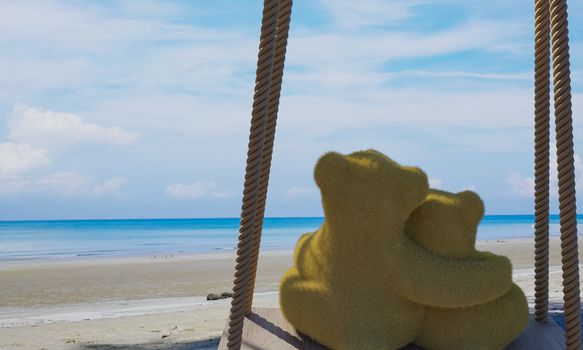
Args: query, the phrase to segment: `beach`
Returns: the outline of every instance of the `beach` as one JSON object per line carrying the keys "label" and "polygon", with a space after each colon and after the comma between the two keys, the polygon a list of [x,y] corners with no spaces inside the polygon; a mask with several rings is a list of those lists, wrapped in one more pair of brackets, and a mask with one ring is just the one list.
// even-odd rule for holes
{"label": "beach", "polygon": [[[115,257],[69,261],[0,263],[0,349],[215,349],[228,317],[231,299],[207,301],[206,294],[231,291],[235,254],[231,252],[140,257]],[[523,290],[531,303],[533,298],[533,241],[526,238],[477,241],[477,248],[508,256],[514,265],[514,280]],[[265,251],[260,256],[255,299],[255,306],[276,307],[278,303],[278,283],[283,273],[292,263],[292,251]],[[550,277],[550,296],[553,305],[561,302],[560,240],[551,236]]]}

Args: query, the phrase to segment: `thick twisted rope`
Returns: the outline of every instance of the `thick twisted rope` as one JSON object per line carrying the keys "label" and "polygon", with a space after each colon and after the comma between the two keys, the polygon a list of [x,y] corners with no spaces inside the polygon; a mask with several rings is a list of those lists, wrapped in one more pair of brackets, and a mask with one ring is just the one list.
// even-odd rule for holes
{"label": "thick twisted rope", "polygon": [[564,310],[566,344],[568,350],[581,350],[580,303],[579,284],[578,247],[576,207],[572,117],[570,75],[567,9],[566,0],[551,0],[550,6],[554,89],[554,101],[557,147],[560,222],[561,230],[561,245],[563,278]]}
{"label": "thick twisted rope", "polygon": [[230,315],[227,346],[230,350],[234,349],[238,350],[241,346],[244,319],[246,312],[246,306],[251,268],[251,258],[253,249],[255,224],[262,172],[266,122],[268,115],[268,107],[272,77],[275,47],[275,41],[279,4],[279,0],[265,0],[264,3],[255,86],[247,160],[239,235],[233,292],[233,297]]}
{"label": "thick twisted rope", "polygon": [[535,248],[535,318],[539,321],[546,321],[548,316],[548,301],[549,279],[548,275],[549,261],[549,177],[550,107],[550,17],[549,0],[535,0],[535,136]]}
{"label": "thick twisted rope", "polygon": [[268,107],[268,115],[265,130],[265,137],[264,141],[262,175],[260,182],[259,195],[255,220],[255,226],[253,246],[250,260],[251,267],[246,305],[246,315],[251,311],[257,268],[266,201],[275,136],[277,119],[286,52],[292,6],[292,0],[280,0],[279,17],[277,21],[276,39],[276,43],[270,92]]}

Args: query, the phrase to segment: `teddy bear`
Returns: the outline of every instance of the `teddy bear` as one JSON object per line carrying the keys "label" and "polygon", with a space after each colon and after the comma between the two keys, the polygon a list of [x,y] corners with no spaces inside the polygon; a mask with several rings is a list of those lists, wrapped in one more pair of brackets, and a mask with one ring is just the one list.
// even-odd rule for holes
{"label": "teddy bear", "polygon": [[[512,284],[510,263],[507,259],[495,256],[485,260],[481,257],[468,256],[461,265],[458,259],[434,253],[420,245],[405,233],[405,224],[411,213],[425,201],[429,190],[427,176],[419,168],[402,166],[374,149],[345,155],[333,152],[327,153],[318,160],[314,174],[315,180],[321,192],[325,219],[321,227],[315,232],[304,234],[299,240],[294,251],[294,266],[284,274],[280,287],[280,304],[283,315],[297,330],[318,342],[333,349],[397,349],[414,341],[423,331],[426,306],[446,308],[459,308],[477,305],[497,299],[508,292]],[[459,276],[467,279],[460,284]]]}
{"label": "teddy bear", "polygon": [[[424,325],[415,343],[427,349],[443,350],[482,349],[502,349],[520,334],[528,324],[528,306],[525,295],[519,287],[512,283],[507,293],[497,299],[477,305],[461,308],[448,308],[426,307]],[[482,258],[486,261],[495,257],[492,253],[476,251],[475,244],[478,225],[484,214],[484,206],[479,196],[472,191],[464,191],[457,194],[431,189],[425,201],[411,215],[405,225],[405,232],[419,244],[436,254],[456,258],[462,265],[466,257]],[[463,286],[466,281],[466,276],[460,275],[458,285]],[[507,280],[504,275],[499,278]]]}

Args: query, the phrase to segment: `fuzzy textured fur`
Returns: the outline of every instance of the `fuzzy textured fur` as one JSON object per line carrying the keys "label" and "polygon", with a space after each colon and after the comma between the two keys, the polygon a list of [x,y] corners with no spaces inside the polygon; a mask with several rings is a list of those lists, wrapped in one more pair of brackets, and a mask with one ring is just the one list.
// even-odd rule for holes
{"label": "fuzzy textured fur", "polygon": [[[474,306],[462,308],[445,308],[427,307],[423,328],[415,343],[427,349],[443,350],[468,349],[484,350],[491,349],[502,349],[522,332],[528,324],[528,305],[523,292],[517,285],[512,283],[507,293],[497,299]],[[423,204],[412,213],[405,226],[406,233],[422,246],[440,255],[459,258],[461,263],[467,257],[490,259],[502,259],[492,254],[478,251],[475,248],[477,228],[484,214],[484,204],[475,192],[465,191],[456,194],[432,189]]]}
{"label": "fuzzy textured fur", "polygon": [[[315,180],[321,191],[325,217],[324,225],[315,232],[303,235],[297,243],[294,254],[294,265],[283,277],[280,289],[280,304],[283,313],[290,323],[300,331],[332,349],[396,349],[414,341],[446,349],[466,349],[467,342],[455,341],[459,329],[441,323],[475,321],[475,326],[464,324],[459,327],[464,330],[483,333],[481,318],[487,316],[491,322],[498,309],[507,310],[522,293],[512,285],[510,261],[506,258],[473,250],[468,254],[463,254],[474,242],[475,236],[459,234],[472,242],[444,244],[430,245],[436,238],[410,237],[405,228],[412,232],[417,232],[410,216],[431,197],[426,175],[418,168],[401,166],[379,152],[369,150],[350,154],[346,156],[332,152],[322,156],[315,167]],[[451,226],[459,225],[457,216],[451,213]],[[446,227],[442,227],[435,231],[443,233]],[[475,310],[466,315],[466,310]]]}

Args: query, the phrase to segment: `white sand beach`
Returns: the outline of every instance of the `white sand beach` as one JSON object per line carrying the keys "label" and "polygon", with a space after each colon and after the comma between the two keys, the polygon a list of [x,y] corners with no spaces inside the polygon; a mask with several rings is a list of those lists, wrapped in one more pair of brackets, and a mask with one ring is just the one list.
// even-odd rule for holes
{"label": "white sand beach", "polygon": [[[43,263],[0,264],[0,349],[215,349],[227,319],[231,299],[207,301],[206,294],[230,291],[234,262],[234,252],[225,253],[139,258],[115,258]],[[533,241],[528,239],[478,241],[478,248],[511,257],[514,268],[514,279],[532,302],[533,290]],[[256,306],[276,307],[278,303],[277,289],[280,277],[292,262],[292,251],[262,252],[258,274],[255,301]],[[555,236],[551,241],[550,295],[552,304],[559,304],[562,299],[561,290],[560,241]]]}

